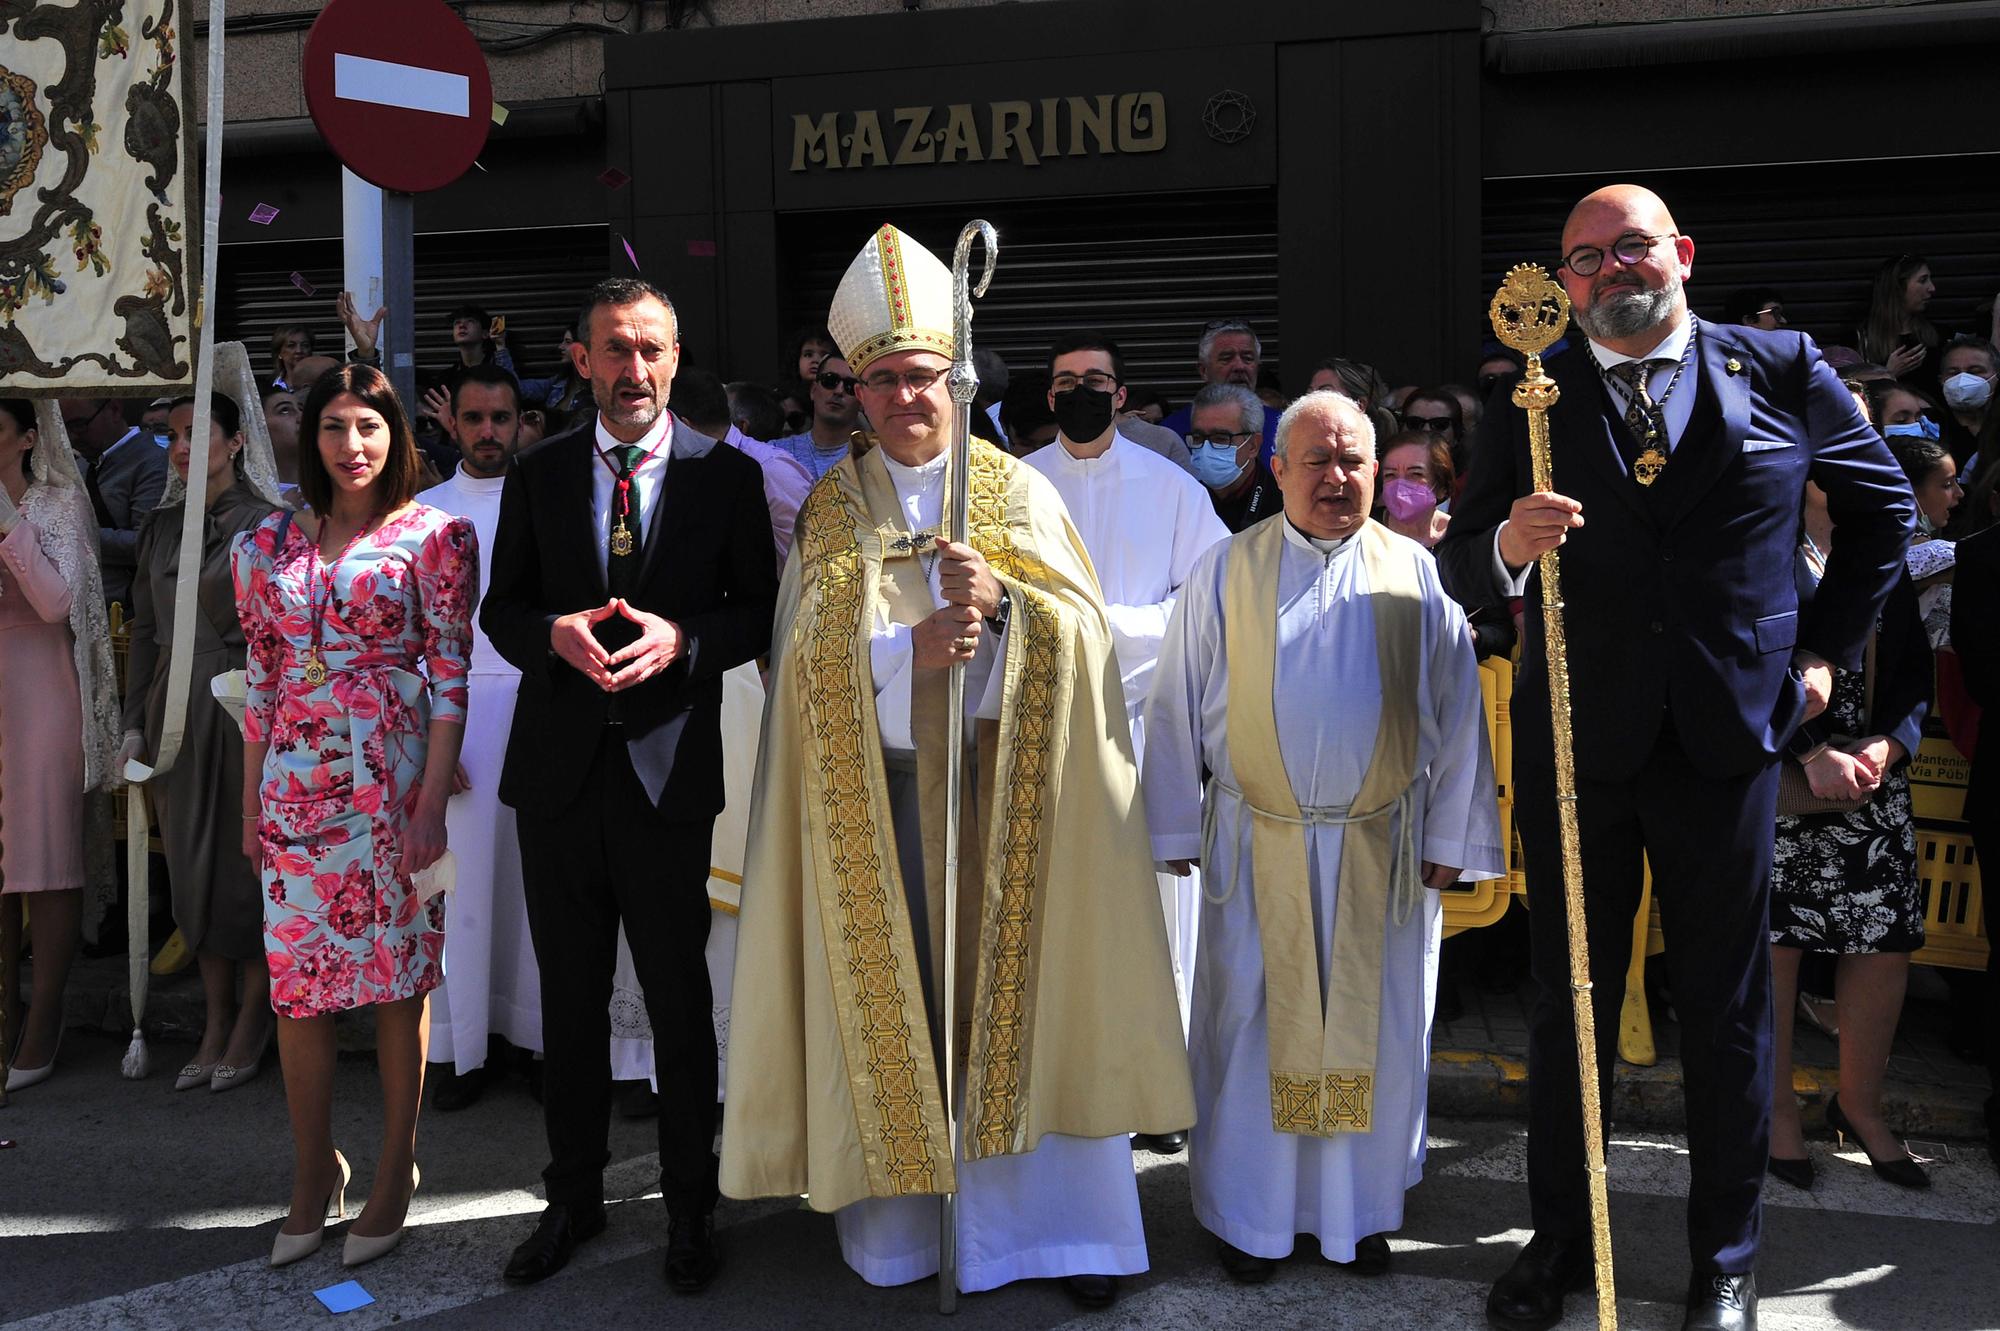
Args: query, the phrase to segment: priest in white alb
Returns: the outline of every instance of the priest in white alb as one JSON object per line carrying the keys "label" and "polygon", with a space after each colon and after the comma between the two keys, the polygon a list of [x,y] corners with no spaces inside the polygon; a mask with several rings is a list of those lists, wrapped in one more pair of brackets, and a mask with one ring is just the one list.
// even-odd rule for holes
{"label": "priest in white alb", "polygon": [[[528,925],[514,810],[499,802],[499,778],[522,676],[495,650],[476,622],[469,677],[469,704],[459,770],[468,787],[454,791],[447,808],[447,831],[457,867],[443,954],[444,981],[431,995],[429,1060],[446,1068],[434,1080],[433,1107],[445,1113],[476,1103],[490,1080],[489,1044],[496,1035],[516,1049],[538,1055],[543,1049],[539,972]],[[466,368],[452,390],[451,421],[462,459],[450,479],[418,495],[419,502],[471,520],[479,539],[481,586],[485,588],[498,521],[501,490],[519,439],[519,386],[508,371],[490,364]],[[539,1063],[524,1066],[532,1087],[539,1087]]]}
{"label": "priest in white alb", "polygon": [[1278,423],[1273,463],[1284,511],[1210,549],[1182,589],[1146,707],[1145,803],[1156,857],[1171,868],[1204,865],[1204,901],[1190,1050],[1198,1116],[1190,1147],[1190,1179],[1197,1220],[1219,1238],[1224,1270],[1246,1284],[1266,1279],[1300,1233],[1314,1236],[1324,1257],[1368,1275],[1387,1269],[1388,1240],[1424,1164],[1428,1038],[1437,970],[1442,888],[1456,880],[1499,877],[1504,861],[1475,657],[1464,613],[1444,594],[1430,553],[1369,519],[1376,463],[1372,425],[1350,400],[1324,389],[1297,400]]}
{"label": "priest in white alb", "polygon": [[[1059,336],[1049,353],[1050,403],[1060,429],[1056,441],[1022,459],[1047,477],[1063,499],[1097,574],[1113,639],[1136,756],[1144,763],[1142,713],[1175,600],[1200,554],[1230,534],[1215,512],[1205,487],[1186,470],[1121,434],[1114,417],[1125,401],[1122,355],[1116,343],[1100,332],[1076,331]],[[1200,909],[1200,875],[1157,874],[1184,1032],[1188,1024]],[[1185,1147],[1185,1132],[1136,1137],[1133,1145],[1169,1154]]]}
{"label": "priest in white alb", "polygon": [[[1111,1302],[1117,1276],[1146,1270],[1147,1252],[1127,1133],[1172,1131],[1193,1121],[1185,1054],[1108,620],[1088,556],[1046,479],[983,441],[971,441],[966,540],[942,540],[954,421],[946,377],[954,349],[950,271],[909,237],[883,226],[845,273],[828,318],[872,426],[807,497],[781,587],[745,861],[720,1182],[730,1197],[805,1196],[813,1210],[832,1211],[843,1257],[870,1284],[900,1285],[940,1271],[940,1193],[956,1193],[957,1288],[970,1293],[1026,1278],[1060,1278],[1087,1307]],[[967,785],[959,866],[952,1078],[940,1062],[947,683],[950,666],[965,667]],[[956,1153],[945,1115],[950,1086],[961,1126]]]}

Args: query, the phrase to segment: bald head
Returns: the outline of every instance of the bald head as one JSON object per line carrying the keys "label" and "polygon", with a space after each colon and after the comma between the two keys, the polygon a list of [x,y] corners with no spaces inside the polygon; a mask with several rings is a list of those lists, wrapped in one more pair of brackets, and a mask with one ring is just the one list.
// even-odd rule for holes
{"label": "bald head", "polygon": [[1375,438],[1371,419],[1351,399],[1329,388],[1306,393],[1284,412],[1277,425],[1272,470],[1282,495],[1286,518],[1306,535],[1327,540],[1345,539],[1365,524],[1372,506],[1375,469]]}
{"label": "bald head", "polygon": [[1615,184],[1594,191],[1575,204],[1565,224],[1561,241],[1563,260],[1558,275],[1570,299],[1576,323],[1593,340],[1627,355],[1645,355],[1686,316],[1683,282],[1691,274],[1694,242],[1680,232],[1665,202],[1650,190],[1635,185]]}
{"label": "bald head", "polygon": [[1566,256],[1576,244],[1586,243],[1575,238],[1580,229],[1601,230],[1606,223],[1617,231],[1634,230],[1644,234],[1675,232],[1677,228],[1665,202],[1658,195],[1643,187],[1627,184],[1614,184],[1593,191],[1574,206],[1563,228],[1562,251]]}
{"label": "bald head", "polygon": [[308,393],[316,382],[328,372],[337,368],[340,362],[328,356],[310,355],[301,358],[294,365],[291,372],[286,378],[287,386],[302,396]]}

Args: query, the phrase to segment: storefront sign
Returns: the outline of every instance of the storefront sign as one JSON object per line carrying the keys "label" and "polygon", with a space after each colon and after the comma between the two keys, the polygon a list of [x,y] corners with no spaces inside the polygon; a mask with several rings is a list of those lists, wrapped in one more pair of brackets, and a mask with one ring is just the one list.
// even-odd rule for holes
{"label": "storefront sign", "polygon": [[1090,57],[895,68],[851,74],[772,79],[770,86],[771,182],[778,209],[879,208],[954,198],[976,199],[1258,187],[1275,180],[1276,125],[1251,114],[1236,114],[1229,135],[1217,136],[1208,125],[1210,104],[1220,95],[1251,105],[1273,105],[1274,57],[1270,46],[1219,46],[1152,52],[1143,63]]}
{"label": "storefront sign", "polygon": [[791,172],[987,162],[1034,168],[1046,159],[1161,152],[1168,143],[1166,96],[1158,91],[1089,94],[934,105],[792,114]]}

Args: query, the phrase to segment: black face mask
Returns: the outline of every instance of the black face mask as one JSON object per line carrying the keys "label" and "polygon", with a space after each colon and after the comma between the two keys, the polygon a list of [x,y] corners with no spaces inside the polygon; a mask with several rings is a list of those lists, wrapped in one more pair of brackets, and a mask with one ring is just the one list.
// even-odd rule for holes
{"label": "black face mask", "polygon": [[1064,438],[1081,443],[1097,439],[1111,426],[1114,414],[1114,395],[1110,392],[1079,387],[1053,395],[1053,413]]}

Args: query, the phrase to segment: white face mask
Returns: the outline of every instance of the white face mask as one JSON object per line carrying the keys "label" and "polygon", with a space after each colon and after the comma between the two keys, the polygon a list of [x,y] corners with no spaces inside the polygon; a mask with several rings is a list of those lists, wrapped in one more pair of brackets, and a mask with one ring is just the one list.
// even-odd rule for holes
{"label": "white face mask", "polygon": [[1976,410],[1984,407],[1992,396],[1993,386],[1987,379],[1973,372],[1963,371],[1946,379],[1942,385],[1943,394],[1948,405],[1957,410]]}

